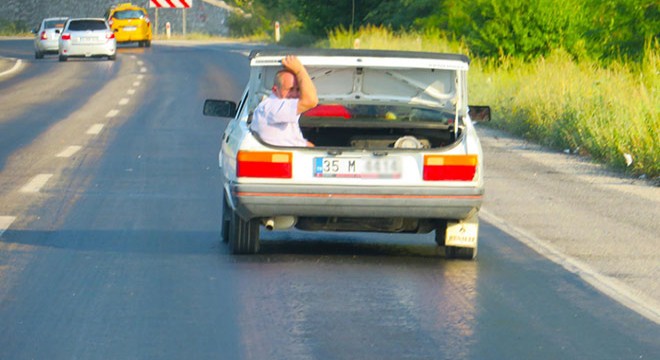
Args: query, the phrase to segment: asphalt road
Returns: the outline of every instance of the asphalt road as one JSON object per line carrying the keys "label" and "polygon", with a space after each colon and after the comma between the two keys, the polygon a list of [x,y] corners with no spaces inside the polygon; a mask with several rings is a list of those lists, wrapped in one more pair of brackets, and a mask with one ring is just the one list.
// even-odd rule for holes
{"label": "asphalt road", "polygon": [[432,236],[335,233],[265,232],[261,255],[232,257],[219,239],[220,197],[217,151],[225,121],[201,116],[204,98],[238,98],[247,79],[246,44],[155,44],[150,50],[123,46],[115,63],[102,60],[73,60],[60,64],[54,56],[36,62],[29,40],[0,40],[0,56],[22,59],[21,70],[0,77],[0,359],[560,359],[660,359],[660,332],[657,319],[657,189],[634,180],[614,176],[561,154],[554,154],[488,129],[482,129],[487,163],[487,199],[482,216],[478,261],[448,261],[438,254]]}

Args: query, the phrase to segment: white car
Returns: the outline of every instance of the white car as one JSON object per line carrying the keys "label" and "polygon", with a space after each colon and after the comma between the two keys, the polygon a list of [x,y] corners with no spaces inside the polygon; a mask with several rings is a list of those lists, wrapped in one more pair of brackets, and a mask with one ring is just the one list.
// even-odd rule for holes
{"label": "white car", "polygon": [[78,18],[74,19],[69,19],[66,23],[59,39],[59,61],[66,61],[71,57],[81,57],[85,58],[94,57],[106,57],[110,60],[116,60],[116,41],[114,33],[103,18]]}
{"label": "white car", "polygon": [[42,59],[47,54],[57,54],[59,49],[59,43],[58,43],[61,32],[68,18],[64,17],[52,17],[50,18],[43,19],[38,28],[36,28],[32,31],[35,35],[34,43],[35,51],[35,59]]}
{"label": "white car", "polygon": [[316,147],[281,147],[264,143],[248,129],[253,111],[262,98],[270,93],[274,76],[287,52],[282,50],[254,50],[250,56],[250,79],[239,105],[230,101],[206,99],[204,115],[232,117],[222,137],[219,161],[224,190],[222,225],[222,235],[233,254],[247,254],[259,252],[259,231],[296,228],[309,231],[352,231],[406,233],[435,233],[435,240],[449,258],[473,259],[478,252],[478,214],[484,193],[482,149],[470,115],[478,113],[480,119],[490,120],[490,107],[468,107],[467,80],[469,61],[464,55],[397,51],[326,50],[291,50],[306,67],[317,89],[320,105],[300,116],[302,134]]}

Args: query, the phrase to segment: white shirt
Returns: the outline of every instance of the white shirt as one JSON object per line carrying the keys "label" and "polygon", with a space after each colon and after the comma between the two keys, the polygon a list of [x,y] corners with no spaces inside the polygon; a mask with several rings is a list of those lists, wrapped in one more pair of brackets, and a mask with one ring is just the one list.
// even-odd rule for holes
{"label": "white shirt", "polygon": [[298,123],[300,115],[296,113],[297,111],[298,99],[280,99],[276,95],[271,93],[269,97],[263,100],[254,111],[250,129],[257,134],[265,142],[272,145],[289,146],[307,146],[307,141],[303,136]]}

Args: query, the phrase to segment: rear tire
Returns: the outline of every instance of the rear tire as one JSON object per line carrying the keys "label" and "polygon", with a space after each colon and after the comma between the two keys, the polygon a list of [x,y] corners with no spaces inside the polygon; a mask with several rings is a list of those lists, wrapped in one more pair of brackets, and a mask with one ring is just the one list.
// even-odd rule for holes
{"label": "rear tire", "polygon": [[438,220],[438,221],[435,228],[435,241],[439,247],[444,247],[445,243],[445,239],[447,226],[447,221],[445,220]]}
{"label": "rear tire", "polygon": [[117,60],[116,59],[116,54],[113,54],[115,55],[108,56],[108,60],[113,61]]}
{"label": "rear tire", "polygon": [[221,236],[222,242],[227,243],[230,237],[230,229],[233,213],[233,211],[229,205],[227,200],[226,195],[223,195],[223,200],[221,220]]}
{"label": "rear tire", "polygon": [[145,47],[149,47],[147,48],[151,47],[151,40],[147,40],[146,42],[145,40]]}
{"label": "rear tire", "polygon": [[43,53],[39,51],[35,51],[35,59],[42,59],[44,58],[44,54]]}
{"label": "rear tire", "polygon": [[258,252],[259,248],[259,238],[260,222],[254,219],[247,220],[243,220],[236,212],[232,212],[232,218],[229,233],[229,246],[231,254],[253,254]]}
{"label": "rear tire", "polygon": [[457,247],[449,246],[445,248],[445,253],[447,258],[453,259],[472,260],[476,258],[477,254],[477,248],[473,248]]}
{"label": "rear tire", "polygon": [[68,61],[67,60],[67,56],[60,55],[59,57],[59,61],[62,62]]}

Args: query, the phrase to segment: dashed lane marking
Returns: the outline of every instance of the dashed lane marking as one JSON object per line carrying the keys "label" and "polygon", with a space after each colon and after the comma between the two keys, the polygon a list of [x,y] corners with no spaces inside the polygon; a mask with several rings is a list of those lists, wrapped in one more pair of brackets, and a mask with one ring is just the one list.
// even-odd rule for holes
{"label": "dashed lane marking", "polygon": [[135,81],[134,83],[133,81],[133,86],[136,87],[138,87],[140,85],[140,81]]}
{"label": "dashed lane marking", "polygon": [[146,67],[142,67],[140,70],[141,73],[145,73],[147,72],[147,68]]}
{"label": "dashed lane marking", "polygon": [[41,189],[54,174],[39,174],[33,178],[25,185],[20,189],[21,192],[28,193],[35,193],[40,191]]}
{"label": "dashed lane marking", "polygon": [[74,146],[69,146],[56,155],[56,157],[67,158],[71,156],[81,149],[81,146],[73,145]]}
{"label": "dashed lane marking", "polygon": [[123,105],[122,106],[127,104],[129,103],[129,99],[127,98],[122,98],[121,100],[120,98],[119,105]]}
{"label": "dashed lane marking", "polygon": [[139,80],[142,80],[144,77],[145,76],[141,74],[137,76],[138,81]]}
{"label": "dashed lane marking", "polygon": [[90,135],[95,135],[99,134],[102,130],[104,126],[103,124],[94,124],[88,129],[86,133]]}
{"label": "dashed lane marking", "polygon": [[116,116],[119,112],[119,110],[115,109],[113,109],[111,110],[107,113],[105,117],[107,118],[111,118]]}
{"label": "dashed lane marking", "polygon": [[17,217],[11,216],[0,216],[0,237],[4,231],[7,230],[16,218]]}
{"label": "dashed lane marking", "polygon": [[136,91],[135,89],[128,89],[127,92],[128,95],[134,95]]}

